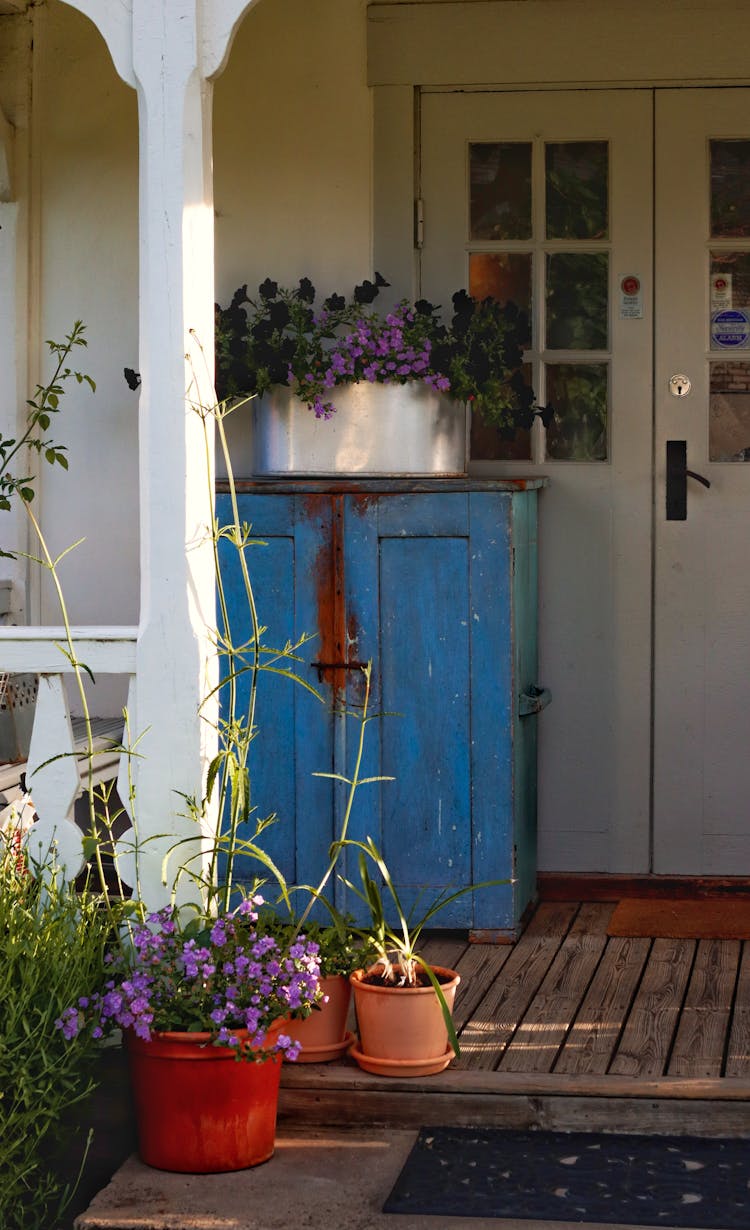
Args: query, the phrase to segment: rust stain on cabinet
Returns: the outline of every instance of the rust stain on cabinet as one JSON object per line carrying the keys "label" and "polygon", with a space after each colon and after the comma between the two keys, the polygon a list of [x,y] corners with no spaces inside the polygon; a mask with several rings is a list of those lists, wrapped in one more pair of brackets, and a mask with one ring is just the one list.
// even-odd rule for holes
{"label": "rust stain on cabinet", "polygon": [[340,700],[345,690],[346,682],[346,635],[344,601],[344,497],[340,495],[323,495],[311,494],[304,497],[303,506],[306,515],[311,519],[319,517],[326,521],[330,515],[330,535],[324,537],[311,565],[315,582],[318,647],[317,659],[323,666],[319,669],[320,679],[328,682],[332,689],[334,702]]}

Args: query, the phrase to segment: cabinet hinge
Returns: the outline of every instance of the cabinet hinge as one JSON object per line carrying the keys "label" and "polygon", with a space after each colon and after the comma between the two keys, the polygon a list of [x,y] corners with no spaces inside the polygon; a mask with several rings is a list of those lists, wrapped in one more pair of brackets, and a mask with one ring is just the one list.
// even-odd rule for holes
{"label": "cabinet hinge", "polygon": [[415,200],[414,225],[414,241],[416,249],[422,249],[424,242],[424,214],[423,201],[422,198]]}

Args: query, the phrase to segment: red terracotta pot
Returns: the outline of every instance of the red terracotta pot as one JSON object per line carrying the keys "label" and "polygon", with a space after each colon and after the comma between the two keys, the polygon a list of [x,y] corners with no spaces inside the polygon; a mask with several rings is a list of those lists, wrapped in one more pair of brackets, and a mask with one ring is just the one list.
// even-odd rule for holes
{"label": "red terracotta pot", "polygon": [[[134,1097],[140,1157],[146,1164],[162,1170],[190,1173],[209,1173],[241,1170],[266,1161],[273,1154],[281,1065],[280,1055],[259,1061],[238,1060],[231,1049],[211,1045],[209,1033],[156,1032],[148,1042],[128,1031],[126,1038]],[[246,1032],[236,1031],[240,1038],[247,1037]]]}

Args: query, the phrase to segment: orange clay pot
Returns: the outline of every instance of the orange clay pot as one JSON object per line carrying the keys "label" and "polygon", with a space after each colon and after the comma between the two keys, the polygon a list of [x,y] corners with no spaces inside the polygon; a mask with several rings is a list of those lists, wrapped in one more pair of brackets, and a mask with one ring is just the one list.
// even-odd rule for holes
{"label": "orange clay pot", "polygon": [[[362,1069],[384,1075],[426,1075],[443,1070],[453,1057],[440,1002],[432,985],[421,987],[389,987],[363,981],[367,974],[375,973],[382,967],[374,966],[369,971],[357,970],[350,977],[357,1017],[359,1036],[358,1046],[351,1048],[350,1053]],[[460,977],[455,971],[434,965],[433,970],[440,980],[442,991],[451,1012]]]}
{"label": "orange clay pot", "polygon": [[286,1024],[286,1033],[301,1043],[302,1047],[297,1063],[325,1062],[340,1057],[352,1043],[354,1037],[347,1032],[347,1020],[351,996],[351,986],[348,978],[340,975],[320,977],[320,984],[327,999],[319,1010],[314,1010],[305,1019],[291,1020]]}

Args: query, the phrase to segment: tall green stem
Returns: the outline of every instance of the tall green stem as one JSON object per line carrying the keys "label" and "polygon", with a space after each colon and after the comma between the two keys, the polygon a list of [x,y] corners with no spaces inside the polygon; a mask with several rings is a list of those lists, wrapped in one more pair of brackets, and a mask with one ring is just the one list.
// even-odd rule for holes
{"label": "tall green stem", "polygon": [[[331,847],[328,866],[322,879],[310,899],[295,928],[295,935],[301,931],[315,903],[321,896],[335,868],[341,850],[346,842],[351,814],[357,791],[361,785],[374,779],[361,779],[360,772],[363,758],[366,727],[371,719],[368,714],[371,685],[372,663],[368,662],[362,669],[365,682],[365,693],[353,773],[350,779],[342,778],[349,786],[346,805],[340,834]],[[337,775],[320,774],[323,776],[332,776],[336,779]]]}

